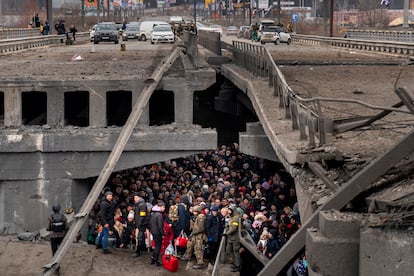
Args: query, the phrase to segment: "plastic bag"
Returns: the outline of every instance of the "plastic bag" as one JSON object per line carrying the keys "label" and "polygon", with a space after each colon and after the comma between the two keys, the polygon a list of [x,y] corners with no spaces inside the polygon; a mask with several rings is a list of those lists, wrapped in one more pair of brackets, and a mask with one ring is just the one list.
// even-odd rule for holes
{"label": "plastic bag", "polygon": [[165,250],[165,255],[173,255],[175,251],[174,246],[172,244],[171,242]]}
{"label": "plastic bag", "polygon": [[176,242],[176,246],[181,247],[187,247],[188,240],[189,240],[186,233],[182,230],[179,236],[177,237]]}

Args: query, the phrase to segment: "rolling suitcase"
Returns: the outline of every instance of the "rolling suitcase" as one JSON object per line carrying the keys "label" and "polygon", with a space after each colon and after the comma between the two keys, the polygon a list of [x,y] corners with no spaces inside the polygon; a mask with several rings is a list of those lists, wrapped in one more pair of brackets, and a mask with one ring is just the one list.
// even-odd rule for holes
{"label": "rolling suitcase", "polygon": [[163,255],[162,258],[162,263],[164,268],[171,272],[176,272],[178,269],[178,259],[172,255]]}

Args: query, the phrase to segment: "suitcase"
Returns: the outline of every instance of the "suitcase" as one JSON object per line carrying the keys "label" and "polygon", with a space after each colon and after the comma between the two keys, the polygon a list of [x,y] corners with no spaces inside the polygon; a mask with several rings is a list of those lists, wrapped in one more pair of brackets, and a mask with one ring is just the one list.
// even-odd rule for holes
{"label": "suitcase", "polygon": [[171,255],[163,255],[162,258],[162,263],[164,268],[171,272],[176,272],[178,269],[178,260],[175,256]]}

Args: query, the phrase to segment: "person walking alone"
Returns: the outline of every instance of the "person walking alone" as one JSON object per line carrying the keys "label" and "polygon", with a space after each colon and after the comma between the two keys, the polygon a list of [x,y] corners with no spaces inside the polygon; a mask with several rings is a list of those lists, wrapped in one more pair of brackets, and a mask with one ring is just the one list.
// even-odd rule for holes
{"label": "person walking alone", "polygon": [[51,242],[52,255],[54,255],[62,242],[66,233],[68,229],[68,225],[66,217],[62,214],[60,212],[61,207],[58,203],[52,206],[52,208],[53,214],[50,215],[49,220],[48,227],[45,229],[52,232],[50,240]]}

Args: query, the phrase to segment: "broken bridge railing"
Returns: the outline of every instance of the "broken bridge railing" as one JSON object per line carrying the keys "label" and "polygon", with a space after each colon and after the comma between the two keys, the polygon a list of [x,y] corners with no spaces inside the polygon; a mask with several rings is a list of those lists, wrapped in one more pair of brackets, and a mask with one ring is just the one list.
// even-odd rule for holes
{"label": "broken bridge railing", "polygon": [[263,46],[237,41],[233,41],[233,62],[237,65],[246,69],[251,73],[259,77],[263,77],[268,79],[268,84],[274,88],[274,96],[279,97],[279,107],[285,109],[285,118],[291,120],[292,124],[292,130],[300,130],[300,139],[304,140],[308,139],[310,147],[315,147],[318,140],[320,145],[325,145],[328,133],[332,133],[332,127],[328,119],[320,116],[303,103],[303,99],[294,93],[287,83],[282,73],[274,61],[269,51]]}
{"label": "broken bridge railing", "polygon": [[[379,106],[353,99],[320,97],[304,98],[295,93],[292,88],[288,85],[283,74],[273,59],[268,49],[263,46],[239,41],[233,41],[233,61],[236,65],[244,68],[257,77],[267,78],[269,87],[273,87],[274,92],[274,96],[279,97],[279,107],[285,109],[285,119],[290,119],[292,123],[292,130],[300,130],[300,139],[304,140],[308,139],[310,147],[320,146],[325,145],[328,141],[329,136],[367,125],[385,116],[391,112],[396,112],[410,114],[412,106],[412,101],[407,90],[401,87],[395,88],[395,92],[402,101],[392,106]],[[322,102],[329,102],[344,103],[360,105],[373,110],[380,110],[380,113],[368,118],[361,116],[353,119],[351,123],[347,122],[343,123],[332,118],[321,116],[319,112],[312,109],[310,105],[312,103],[319,108]],[[400,109],[404,105],[407,109]]]}

